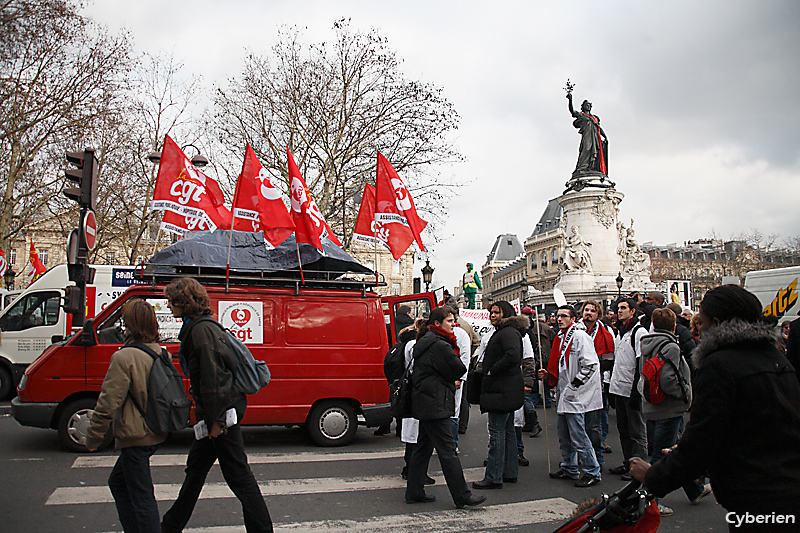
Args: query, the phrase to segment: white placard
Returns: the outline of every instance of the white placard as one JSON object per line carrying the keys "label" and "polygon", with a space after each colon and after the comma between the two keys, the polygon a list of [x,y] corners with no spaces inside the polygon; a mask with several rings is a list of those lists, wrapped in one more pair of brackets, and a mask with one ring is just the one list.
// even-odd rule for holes
{"label": "white placard", "polygon": [[259,344],[263,343],[263,302],[257,301],[219,301],[219,321],[224,327],[230,329],[244,344]]}

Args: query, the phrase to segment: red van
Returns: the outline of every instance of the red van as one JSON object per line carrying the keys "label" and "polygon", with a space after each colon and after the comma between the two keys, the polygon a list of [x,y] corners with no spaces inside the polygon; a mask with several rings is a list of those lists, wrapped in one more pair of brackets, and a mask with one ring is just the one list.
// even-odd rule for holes
{"label": "red van", "polygon": [[[390,422],[388,388],[383,372],[383,360],[389,346],[387,329],[394,334],[393,320],[400,305],[405,304],[421,316],[437,305],[433,292],[382,299],[363,282],[338,282],[331,284],[276,286],[269,285],[229,287],[205,283],[216,318],[244,341],[256,358],[267,362],[272,376],[271,384],[249,398],[243,425],[304,425],[313,441],[322,446],[344,446],[352,440],[359,424],[374,427]],[[171,353],[178,368],[178,333],[182,323],[171,316],[163,294],[164,283],[132,286],[73,336],[46,349],[26,370],[18,386],[18,397],[12,401],[12,414],[21,425],[57,429],[62,446],[73,451],[85,451],[83,440],[90,410],[94,407],[112,355],[124,342],[121,312],[123,304],[131,298],[143,298],[155,307],[160,327],[160,343]]]}

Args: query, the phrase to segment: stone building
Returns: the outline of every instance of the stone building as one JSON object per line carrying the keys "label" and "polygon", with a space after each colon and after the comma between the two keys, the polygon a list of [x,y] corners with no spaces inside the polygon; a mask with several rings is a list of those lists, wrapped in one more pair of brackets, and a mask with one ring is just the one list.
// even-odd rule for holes
{"label": "stone building", "polygon": [[394,260],[389,250],[382,247],[377,247],[377,255],[374,247],[353,241],[348,252],[357,261],[371,269],[375,270],[377,257],[377,270],[383,277],[387,285],[383,287],[377,287],[376,292],[381,295],[402,295],[414,293],[413,280],[413,272],[415,253],[413,245],[397,261]]}
{"label": "stone building", "polygon": [[[478,294],[482,296],[481,305],[476,302],[476,308],[487,307],[493,300],[513,300],[515,297],[507,298],[507,295],[519,290],[521,286],[520,281],[525,282],[526,277],[524,260],[525,254],[524,247],[516,235],[512,234],[505,234],[498,236],[480,271],[483,288]],[[519,263],[522,258],[522,264],[517,264],[513,269],[505,269],[511,263]],[[502,270],[500,277],[496,277],[497,273]]]}
{"label": "stone building", "polygon": [[680,244],[655,245],[651,242],[644,243],[640,248],[651,256],[651,280],[660,286],[669,280],[681,280],[690,281],[692,285],[692,307],[696,309],[707,291],[722,284],[722,278],[728,276],[738,277],[742,284],[748,272],[796,265],[800,265],[800,253],[783,250],[768,250],[755,248],[740,240],[725,241],[713,239],[701,239]]}
{"label": "stone building", "polygon": [[559,278],[563,258],[564,244],[563,231],[561,227],[562,209],[556,199],[550,199],[539,221],[536,225],[532,233],[525,241],[525,251],[527,262],[527,284],[532,288],[532,292],[541,292],[552,291]]}

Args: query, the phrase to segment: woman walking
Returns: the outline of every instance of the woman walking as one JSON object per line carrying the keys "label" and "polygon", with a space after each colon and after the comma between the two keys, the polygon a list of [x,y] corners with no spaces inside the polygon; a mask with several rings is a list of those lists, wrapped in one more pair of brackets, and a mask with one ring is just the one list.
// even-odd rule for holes
{"label": "woman walking", "polygon": [[433,309],[428,319],[418,333],[413,355],[414,359],[411,400],[413,417],[419,420],[419,436],[410,458],[405,502],[409,504],[435,502],[435,496],[426,494],[424,489],[429,461],[435,447],[447,485],[456,507],[475,506],[485,501],[485,496],[478,497],[472,494],[466,482],[453,438],[450,419],[455,414],[455,384],[467,370],[460,359],[453,330],[455,319],[449,306]]}

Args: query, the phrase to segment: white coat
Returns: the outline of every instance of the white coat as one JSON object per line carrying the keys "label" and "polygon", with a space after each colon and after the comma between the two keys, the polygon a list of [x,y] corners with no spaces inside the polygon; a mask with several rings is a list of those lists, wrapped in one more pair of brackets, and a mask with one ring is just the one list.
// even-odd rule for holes
{"label": "white coat", "polygon": [[[471,339],[468,333],[463,328],[456,326],[453,330],[460,353],[460,358],[465,367],[469,368],[470,361]],[[454,418],[458,418],[460,415],[460,409],[463,392],[466,386],[467,372],[461,377],[461,385],[455,392],[455,413]]]}
{"label": "white coat", "polygon": [[[576,328],[572,335],[568,365],[565,357],[559,356],[558,391],[557,414],[573,413],[585,413],[603,408],[601,378],[599,368],[599,361],[594,347],[594,343],[585,330],[576,324]],[[575,387],[571,384],[577,375],[592,365],[594,368],[587,382],[579,387]],[[563,332],[559,332],[559,336],[563,342],[564,336]]]}
{"label": "white coat", "polygon": [[[614,365],[609,389],[609,393],[628,398],[630,398],[637,364],[641,369],[641,338],[648,334],[647,328],[634,326],[623,335],[615,335],[615,348]],[[631,343],[631,336],[634,330],[636,331],[634,340],[635,350]]]}

